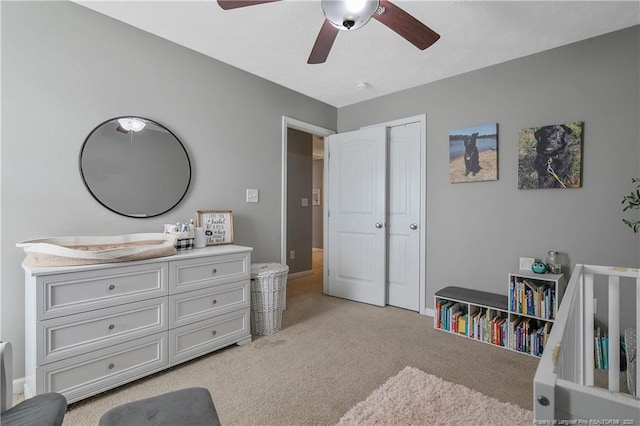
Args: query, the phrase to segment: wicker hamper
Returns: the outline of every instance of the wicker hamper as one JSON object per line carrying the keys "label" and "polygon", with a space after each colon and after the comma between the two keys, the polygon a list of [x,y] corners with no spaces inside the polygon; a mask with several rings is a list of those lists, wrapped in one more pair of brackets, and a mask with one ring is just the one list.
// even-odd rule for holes
{"label": "wicker hamper", "polygon": [[286,306],[286,283],[289,266],[276,263],[251,264],[251,316],[250,321],[252,334],[263,335],[272,334],[281,330],[282,313]]}

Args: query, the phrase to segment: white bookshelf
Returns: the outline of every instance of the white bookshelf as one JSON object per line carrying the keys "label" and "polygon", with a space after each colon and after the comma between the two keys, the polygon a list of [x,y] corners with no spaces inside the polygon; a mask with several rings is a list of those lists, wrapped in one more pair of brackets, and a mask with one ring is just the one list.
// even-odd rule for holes
{"label": "white bookshelf", "polygon": [[439,330],[492,345],[538,357],[542,354],[547,337],[552,327],[563,292],[565,283],[563,275],[551,274],[538,274],[525,270],[520,270],[508,274],[508,296],[460,287],[447,287],[440,290],[434,295],[434,327]]}

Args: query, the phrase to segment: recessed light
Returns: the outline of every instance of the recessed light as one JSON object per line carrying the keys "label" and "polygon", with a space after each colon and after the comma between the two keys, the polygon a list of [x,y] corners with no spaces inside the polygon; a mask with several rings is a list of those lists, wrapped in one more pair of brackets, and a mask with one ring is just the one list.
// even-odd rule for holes
{"label": "recessed light", "polygon": [[356,83],[356,87],[358,90],[362,90],[365,89],[369,87],[369,84],[365,82],[358,82]]}

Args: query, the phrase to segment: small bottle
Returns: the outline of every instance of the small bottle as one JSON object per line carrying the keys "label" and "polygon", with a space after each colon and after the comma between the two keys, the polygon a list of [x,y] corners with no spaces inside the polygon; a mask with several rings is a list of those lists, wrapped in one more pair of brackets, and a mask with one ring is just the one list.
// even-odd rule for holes
{"label": "small bottle", "polygon": [[199,249],[200,248],[204,248],[206,245],[206,239],[204,231],[204,228],[200,227],[196,227],[195,229],[194,227],[194,247]]}
{"label": "small bottle", "polygon": [[556,274],[560,274],[561,272],[561,265],[559,259],[558,252],[554,251],[549,251],[546,259],[546,263],[548,270],[549,273]]}

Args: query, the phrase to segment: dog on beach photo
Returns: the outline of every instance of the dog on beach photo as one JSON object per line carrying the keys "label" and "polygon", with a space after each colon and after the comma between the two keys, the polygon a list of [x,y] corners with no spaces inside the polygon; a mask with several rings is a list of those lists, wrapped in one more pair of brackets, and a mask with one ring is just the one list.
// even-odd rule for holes
{"label": "dog on beach photo", "polygon": [[490,181],[498,180],[498,123],[486,123],[469,127],[454,129],[449,132],[449,167],[450,183],[456,183]]}
{"label": "dog on beach photo", "polygon": [[465,167],[465,176],[468,176],[470,172],[474,176],[480,171],[481,167],[479,163],[479,154],[476,141],[479,134],[477,132],[470,135],[466,135],[464,138],[465,154],[464,153]]}

